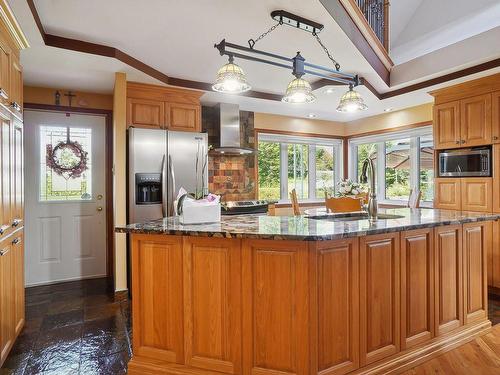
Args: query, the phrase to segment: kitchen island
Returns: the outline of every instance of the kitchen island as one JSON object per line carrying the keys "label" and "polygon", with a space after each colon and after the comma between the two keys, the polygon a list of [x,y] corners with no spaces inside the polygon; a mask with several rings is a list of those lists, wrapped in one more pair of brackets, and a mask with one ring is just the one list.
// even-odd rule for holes
{"label": "kitchen island", "polygon": [[132,246],[133,330],[133,356],[129,364],[129,374],[206,374],[211,373],[267,375],[318,374],[322,375],[396,373],[464,343],[487,331],[491,326],[487,316],[487,256],[492,246],[494,225],[498,225],[500,215],[428,209],[381,210],[384,218],[372,221],[355,215],[323,218],[258,216],[254,215],[224,217],[218,224],[182,225],[174,218],[115,228],[119,232],[130,233]]}

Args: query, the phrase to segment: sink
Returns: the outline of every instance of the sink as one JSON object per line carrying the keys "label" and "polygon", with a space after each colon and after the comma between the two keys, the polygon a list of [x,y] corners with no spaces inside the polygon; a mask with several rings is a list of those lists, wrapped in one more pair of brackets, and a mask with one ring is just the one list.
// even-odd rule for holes
{"label": "sink", "polygon": [[[309,219],[319,220],[338,221],[348,221],[365,220],[369,219],[367,212],[360,212],[358,213],[332,214],[328,214],[308,216]],[[377,214],[377,220],[383,220],[398,219],[403,218],[406,216],[400,215],[381,213]]]}

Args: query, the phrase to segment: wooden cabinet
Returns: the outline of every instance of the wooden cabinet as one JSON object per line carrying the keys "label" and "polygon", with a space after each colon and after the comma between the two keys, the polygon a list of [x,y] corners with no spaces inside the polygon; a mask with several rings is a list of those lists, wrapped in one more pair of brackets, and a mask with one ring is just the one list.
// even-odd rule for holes
{"label": "wooden cabinet", "polygon": [[500,143],[500,91],[497,91],[492,93],[492,142],[495,143]]}
{"label": "wooden cabinet", "polygon": [[434,208],[483,212],[492,212],[493,208],[493,179],[488,177],[484,178],[478,177],[473,177],[469,178],[435,178],[435,191]]}
{"label": "wooden cabinet", "polygon": [[434,106],[433,113],[433,123],[434,145],[434,149],[442,149],[459,147],[461,142],[460,133],[460,118],[459,114],[460,106],[459,100],[454,102],[446,103]]}
{"label": "wooden cabinet", "polygon": [[132,279],[134,295],[132,302],[133,321],[141,324],[134,324],[133,347],[134,355],[159,359],[170,362],[179,363],[184,363],[183,326],[183,291],[180,285],[182,278],[182,237],[176,236],[160,237],[134,236],[132,246],[132,273],[138,276]]}
{"label": "wooden cabinet", "polygon": [[168,115],[167,116],[167,126],[169,130],[184,131],[190,131],[201,132],[201,106],[197,105],[187,104],[167,103],[166,106]]}
{"label": "wooden cabinet", "polygon": [[369,364],[400,352],[400,248],[399,233],[393,233],[360,237],[360,316],[361,366]]}
{"label": "wooden cabinet", "polygon": [[457,210],[461,210],[461,186],[460,179],[456,178],[435,178],[435,189],[434,206],[435,208]]}
{"label": "wooden cabinet", "polygon": [[4,362],[15,339],[15,303],[14,284],[13,282],[15,270],[15,257],[12,248],[12,243],[8,239],[0,242],[0,364]]}
{"label": "wooden cabinet", "polygon": [[[334,375],[346,374],[359,368],[359,353],[360,349],[359,330],[359,242],[356,238],[343,241],[323,241],[318,243],[315,251],[317,267],[318,325],[318,371],[323,374]],[[348,286],[339,288],[339,285]]]}
{"label": "wooden cabinet", "polygon": [[434,235],[435,239],[434,243],[435,259],[434,265],[435,269],[435,323],[436,335],[443,335],[463,325],[463,265],[462,242],[462,227],[459,225],[438,227],[434,229]]}
{"label": "wooden cabinet", "polygon": [[184,312],[185,364],[193,367],[230,374],[236,374],[241,373],[241,258],[240,240],[234,239],[214,239],[209,243],[203,238],[185,237],[183,247]]}
{"label": "wooden cabinet", "polygon": [[424,229],[401,232],[401,349],[404,350],[429,340],[435,336],[434,305],[434,294],[435,290],[434,279],[434,234],[432,229]]}
{"label": "wooden cabinet", "polygon": [[7,43],[3,40],[3,36],[0,34],[0,102],[7,105],[9,104],[11,83],[11,50]]}
{"label": "wooden cabinet", "polygon": [[464,294],[464,323],[468,324],[476,321],[485,319],[488,313],[487,278],[487,254],[491,253],[492,241],[492,222],[487,221],[476,223],[467,223],[463,225],[463,254]]}
{"label": "wooden cabinet", "polygon": [[311,374],[309,358],[310,345],[309,340],[309,297],[308,246],[307,242],[262,240],[243,240],[242,250],[243,334],[243,374],[273,375],[278,373],[282,375],[303,374]]}
{"label": "wooden cabinet", "polygon": [[178,131],[188,131],[201,132],[201,105],[199,99],[202,93],[198,91],[151,85],[129,82],[127,85],[127,126],[131,126],[149,128],[161,128]]}
{"label": "wooden cabinet", "polygon": [[12,216],[12,201],[11,197],[12,167],[11,141],[12,123],[10,115],[0,109],[0,239],[4,238],[11,232]]}
{"label": "wooden cabinet", "polygon": [[488,247],[487,258],[487,265],[488,285],[496,288],[500,288],[500,220],[496,220],[496,221],[492,223],[492,246]]}
{"label": "wooden cabinet", "polygon": [[460,122],[461,144],[463,146],[470,147],[491,144],[492,139],[491,136],[492,126],[491,122],[492,118],[491,103],[491,94],[485,94],[460,100]]}
{"label": "wooden cabinet", "polygon": [[17,113],[22,112],[23,102],[23,73],[21,65],[17,56],[12,55],[11,68],[11,90],[10,105],[11,109]]}
{"label": "wooden cabinet", "polygon": [[23,174],[24,170],[23,134],[23,123],[17,119],[15,117],[13,121],[11,144],[12,148],[12,156],[11,175],[12,179],[11,190],[11,202],[12,208],[11,213],[12,219],[11,226],[15,228],[23,226],[24,222],[24,178]]}
{"label": "wooden cabinet", "polygon": [[132,126],[150,128],[165,128],[166,124],[165,115],[165,105],[162,101],[142,99],[128,98],[127,101],[127,125]]}
{"label": "wooden cabinet", "polygon": [[494,144],[493,147],[493,156],[492,160],[493,164],[493,184],[492,191],[493,189],[492,210],[496,213],[500,213],[500,144]]}
{"label": "wooden cabinet", "polygon": [[12,244],[13,262],[14,278],[13,276],[14,290],[14,303],[15,309],[14,314],[14,330],[16,338],[20,334],[25,322],[25,300],[24,267],[24,237],[23,228],[13,233],[11,244]]}

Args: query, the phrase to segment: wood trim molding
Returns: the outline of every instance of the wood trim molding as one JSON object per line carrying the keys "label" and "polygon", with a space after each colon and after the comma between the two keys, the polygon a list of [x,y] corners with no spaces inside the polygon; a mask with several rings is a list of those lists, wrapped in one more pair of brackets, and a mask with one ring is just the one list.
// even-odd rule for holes
{"label": "wood trim molding", "polygon": [[[42,38],[47,46],[113,58],[118,60],[168,85],[203,91],[212,91],[210,83],[188,80],[169,76],[114,47],[84,41],[45,33],[42,23],[33,0],[26,0],[32,13]],[[332,16],[337,22],[369,63],[390,88],[390,73],[373,50],[342,5],[340,0],[329,2],[336,11]],[[500,66],[500,57],[493,60],[441,76],[401,88],[383,93],[378,92],[369,81],[360,76],[360,83],[366,87],[380,100],[404,94],[494,68]],[[252,90],[240,95],[254,98],[277,101],[281,101],[282,95]],[[330,80],[320,79],[310,84],[314,90],[333,84]]]}
{"label": "wood trim molding", "polygon": [[7,1],[8,0],[0,0],[0,16],[13,39],[17,47],[22,50],[28,48],[29,44],[27,39],[16,19]]}
{"label": "wood trim molding", "polygon": [[417,128],[421,127],[432,126],[432,121],[426,121],[405,125],[389,128],[360,133],[349,135],[345,137],[347,140],[361,137],[377,135],[403,131]]}
{"label": "wood trim molding", "polygon": [[310,137],[330,139],[338,139],[343,140],[347,137],[345,137],[341,135],[329,135],[314,133],[299,132],[278,130],[271,129],[255,128],[254,130],[257,137],[259,133],[275,134],[286,135],[297,136]]}
{"label": "wood trim molding", "polygon": [[114,225],[113,202],[113,176],[112,172],[113,162],[113,114],[112,110],[97,109],[91,108],[85,108],[61,106],[33,103],[23,103],[24,109],[29,110],[37,110],[53,112],[72,113],[82,113],[100,115],[104,115],[105,119],[106,153],[105,161],[106,165],[105,188],[106,192],[106,233],[107,255],[107,277],[112,285],[114,291]]}

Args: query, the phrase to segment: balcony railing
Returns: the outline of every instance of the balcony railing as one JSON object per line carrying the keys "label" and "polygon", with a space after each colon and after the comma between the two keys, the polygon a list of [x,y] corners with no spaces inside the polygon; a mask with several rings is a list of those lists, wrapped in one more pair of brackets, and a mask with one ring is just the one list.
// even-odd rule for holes
{"label": "balcony railing", "polygon": [[355,0],[364,17],[378,39],[387,51],[389,51],[389,0]]}

